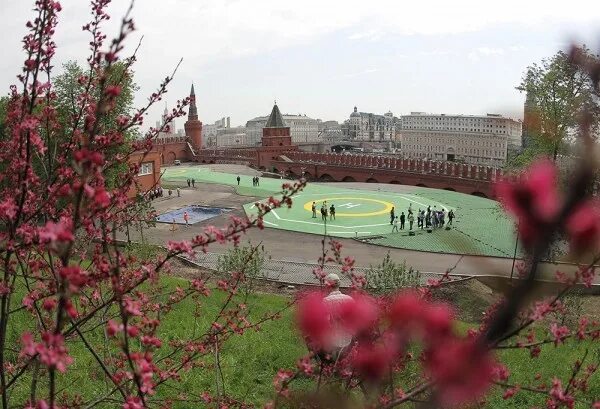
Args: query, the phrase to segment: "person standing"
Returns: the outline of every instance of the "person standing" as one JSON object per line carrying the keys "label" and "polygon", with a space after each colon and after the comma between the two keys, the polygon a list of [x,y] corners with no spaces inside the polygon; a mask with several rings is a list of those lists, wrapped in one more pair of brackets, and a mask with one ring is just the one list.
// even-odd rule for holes
{"label": "person standing", "polygon": [[448,214],[448,218],[449,222],[448,221],[448,226],[451,226],[454,218],[455,216],[453,210],[451,209]]}
{"label": "person standing", "polygon": [[312,218],[317,218],[316,211],[316,202],[313,201],[311,208],[312,212]]}
{"label": "person standing", "polygon": [[333,203],[330,207],[330,221],[336,219],[335,215],[335,211],[336,211]]}
{"label": "person standing", "polygon": [[192,187],[195,187],[195,179],[192,178],[191,181]]}
{"label": "person standing", "polygon": [[180,193],[181,191],[179,187],[177,187],[177,196],[180,197],[181,196]]}
{"label": "person standing", "polygon": [[411,211],[408,216],[409,226],[409,230],[412,230],[413,228],[414,219],[415,219],[413,214],[412,211]]}
{"label": "person standing", "polygon": [[187,211],[184,211],[183,218],[185,222],[186,227],[189,227],[189,222],[188,224],[189,219],[189,215],[188,215]]}
{"label": "person standing", "polygon": [[390,224],[394,224],[393,223],[395,219],[395,209],[393,206],[390,212]]}
{"label": "person standing", "polygon": [[187,182],[188,187],[190,187],[191,183],[190,179],[188,177]]}
{"label": "person standing", "polygon": [[239,175],[238,174],[236,181],[237,179],[237,185],[239,186],[240,185],[240,181],[241,179]]}
{"label": "person standing", "polygon": [[321,212],[323,222],[324,221],[326,221],[326,216],[327,216],[326,212],[326,208],[324,203],[323,203],[320,210]]}
{"label": "person standing", "polygon": [[404,213],[405,212],[401,212],[400,219],[400,229],[403,230],[405,225],[406,217]]}
{"label": "person standing", "polygon": [[259,186],[260,186],[260,180],[258,175],[256,178],[256,185]]}
{"label": "person standing", "polygon": [[355,302],[351,296],[344,294],[340,291],[340,279],[338,275],[333,273],[325,276],[325,284],[332,290],[323,300],[326,306],[326,312],[328,321],[332,324],[333,329],[331,338],[328,344],[321,347],[321,349],[318,353],[319,358],[327,362],[334,362],[344,355],[345,351],[352,343],[352,335],[342,324],[343,305],[349,303]]}
{"label": "person standing", "polygon": [[399,232],[398,229],[398,217],[396,216],[393,221],[392,233],[397,232],[395,233]]}

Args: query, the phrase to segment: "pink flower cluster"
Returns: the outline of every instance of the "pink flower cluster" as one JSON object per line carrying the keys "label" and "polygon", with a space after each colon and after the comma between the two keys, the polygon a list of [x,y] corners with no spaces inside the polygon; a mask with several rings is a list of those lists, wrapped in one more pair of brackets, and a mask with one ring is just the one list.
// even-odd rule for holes
{"label": "pink flower cluster", "polygon": [[64,337],[60,334],[54,334],[48,331],[42,333],[41,342],[37,343],[35,342],[31,333],[27,332],[23,333],[21,337],[22,349],[20,355],[23,356],[33,357],[38,356],[41,363],[50,368],[55,368],[59,371],[64,373],[73,360],[68,354],[67,348],[64,343]]}
{"label": "pink flower cluster", "polygon": [[555,164],[546,159],[534,163],[518,180],[503,180],[496,184],[496,192],[506,209],[516,217],[520,236],[526,248],[531,249],[549,232],[548,228],[554,224],[557,228],[560,224],[565,226],[565,232],[569,236],[571,247],[574,252],[597,250],[600,245],[600,202],[595,199],[589,199],[578,204],[569,212],[563,215],[565,203],[557,188],[558,180],[558,171]]}
{"label": "pink flower cluster", "polygon": [[454,314],[447,305],[426,300],[420,292],[406,291],[390,299],[376,299],[362,293],[354,293],[351,300],[336,303],[328,302],[322,292],[313,292],[306,295],[299,301],[297,314],[298,324],[312,350],[322,353],[334,353],[335,340],[341,332],[353,340],[340,362],[339,372],[349,374],[355,373],[365,380],[380,381],[402,365],[407,358],[410,343],[418,342],[424,347],[421,359],[426,374],[435,385],[438,394],[446,405],[460,405],[481,397],[488,389],[496,372],[496,363],[486,346],[474,337],[462,338],[454,333]]}

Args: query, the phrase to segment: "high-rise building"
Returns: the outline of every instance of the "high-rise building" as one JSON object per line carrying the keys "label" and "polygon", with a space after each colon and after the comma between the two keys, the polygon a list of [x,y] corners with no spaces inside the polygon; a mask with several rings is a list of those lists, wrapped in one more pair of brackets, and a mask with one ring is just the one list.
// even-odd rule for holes
{"label": "high-rise building", "polygon": [[521,122],[495,114],[488,114],[484,116],[430,114],[419,112],[414,112],[409,115],[402,116],[402,152],[406,157],[415,158],[428,158],[433,160],[458,161],[477,164],[501,166],[506,162],[508,145],[521,147]]}

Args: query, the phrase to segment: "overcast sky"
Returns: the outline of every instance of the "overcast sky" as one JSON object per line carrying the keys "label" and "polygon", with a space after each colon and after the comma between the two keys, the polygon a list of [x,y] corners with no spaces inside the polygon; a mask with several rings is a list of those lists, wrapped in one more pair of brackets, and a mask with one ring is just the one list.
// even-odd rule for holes
{"label": "overcast sky", "polygon": [[[183,63],[168,94],[169,103],[187,95],[192,81],[195,85],[200,119],[207,124],[229,115],[233,125],[239,125],[256,116],[268,114],[275,98],[283,112],[305,114],[315,118],[345,120],[356,104],[360,111],[382,113],[390,110],[398,115],[414,111],[471,114],[501,113],[515,117],[521,117],[524,98],[515,88],[526,66],[565,48],[572,41],[584,42],[600,51],[600,8],[595,0],[504,0],[500,1],[464,0],[423,0],[419,1],[375,0],[136,0],[133,16],[138,30],[129,39],[126,54],[133,51],[142,34],[144,38],[136,67],[136,80],[141,88],[135,101],[140,105],[183,56]],[[31,16],[32,0],[0,0],[0,36],[3,47],[0,59],[0,86],[5,96],[25,58],[20,45],[25,23]],[[57,66],[70,59],[85,61],[89,39],[80,27],[90,18],[86,0],[64,0],[56,39],[58,45]],[[118,20],[129,4],[129,0],[113,0],[109,10],[114,19],[105,27],[109,36],[116,32]],[[152,111],[145,125],[153,125],[163,109],[164,105]]]}

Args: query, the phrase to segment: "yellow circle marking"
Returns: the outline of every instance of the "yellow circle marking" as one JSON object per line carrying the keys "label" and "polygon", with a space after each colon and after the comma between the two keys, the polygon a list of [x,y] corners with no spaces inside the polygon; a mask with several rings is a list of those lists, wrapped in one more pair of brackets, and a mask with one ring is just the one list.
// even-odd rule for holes
{"label": "yellow circle marking", "polygon": [[[366,201],[379,203],[385,206],[385,208],[381,210],[375,212],[363,213],[350,213],[338,212],[336,209],[336,216],[345,217],[367,217],[376,216],[384,214],[389,213],[394,205],[390,202],[374,199],[367,198],[347,197],[337,197],[331,198],[318,199],[310,201],[305,203],[303,207],[306,211],[312,212],[312,202],[318,203],[328,201],[350,200],[361,201]],[[317,212],[321,211],[320,210],[319,206],[317,206]]]}

